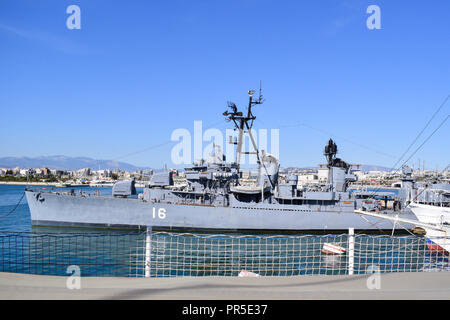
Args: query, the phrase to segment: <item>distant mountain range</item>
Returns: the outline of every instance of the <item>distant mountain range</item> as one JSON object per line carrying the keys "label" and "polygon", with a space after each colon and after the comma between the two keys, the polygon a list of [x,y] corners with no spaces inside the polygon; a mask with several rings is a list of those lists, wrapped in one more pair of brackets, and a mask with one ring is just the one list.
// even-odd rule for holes
{"label": "distant mountain range", "polygon": [[[32,158],[28,157],[6,157],[0,158],[0,168],[13,168],[17,167],[24,168],[41,168],[46,167],[50,169],[67,170],[76,170],[84,168],[91,168],[92,170],[105,169],[111,169],[119,168],[120,170],[135,171],[140,169],[144,170],[153,169],[149,167],[139,167],[128,163],[111,160],[98,160],[86,157],[71,157],[60,155],[55,156],[44,156]],[[390,171],[390,168],[373,165],[362,165],[362,170],[366,172],[369,171]],[[319,167],[303,167],[301,168],[293,167],[283,168],[283,170],[304,169],[316,169]]]}
{"label": "distant mountain range", "polygon": [[[387,172],[394,171],[390,168],[381,166],[373,165],[361,165],[361,168],[363,172],[374,171],[389,171]],[[318,169],[318,167],[305,167],[299,168],[293,167],[290,167],[286,168],[281,168],[284,170],[291,170],[298,169],[302,170],[311,169]]]}
{"label": "distant mountain range", "polygon": [[70,157],[59,155],[55,156],[44,156],[32,158],[28,157],[6,157],[0,158],[0,168],[13,168],[17,167],[24,168],[41,168],[46,167],[50,169],[67,170],[76,170],[84,168],[91,168],[92,170],[105,169],[111,169],[119,168],[120,170],[133,171],[141,169],[146,170],[152,168],[146,167],[138,167],[128,163],[111,160],[100,160],[84,157]]}
{"label": "distant mountain range", "polygon": [[371,165],[362,165],[362,171],[366,172],[371,171],[395,171],[395,168],[394,170],[391,168],[381,166]]}

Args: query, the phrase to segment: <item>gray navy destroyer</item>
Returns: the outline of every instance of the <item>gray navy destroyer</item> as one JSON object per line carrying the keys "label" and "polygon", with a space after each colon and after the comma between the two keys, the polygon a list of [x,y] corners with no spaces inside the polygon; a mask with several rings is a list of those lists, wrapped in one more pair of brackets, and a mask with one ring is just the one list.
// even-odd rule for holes
{"label": "gray navy destroyer", "polygon": [[[32,224],[44,226],[78,226],[119,228],[126,227],[168,230],[172,229],[207,230],[254,230],[295,231],[299,230],[336,231],[352,228],[359,230],[392,230],[392,222],[380,218],[364,217],[354,213],[355,209],[378,211],[387,215],[399,215],[403,217],[417,220],[409,210],[403,210],[407,196],[397,196],[386,192],[354,191],[349,190],[349,184],[357,180],[351,165],[337,157],[337,145],[330,139],[323,152],[327,160],[328,176],[327,183],[302,186],[298,185],[298,176],[290,175],[281,180],[278,160],[271,154],[258,150],[251,131],[255,118],[252,107],[263,102],[261,92],[258,99],[253,98],[254,91],[249,91],[249,102],[246,112],[240,112],[234,103],[229,102],[227,111],[223,113],[227,121],[234,123],[238,136],[237,140],[230,142],[236,145],[236,160],[228,163],[219,146],[215,146],[209,159],[202,160],[185,169],[186,184],[175,184],[171,172],[154,173],[141,194],[137,195],[134,180],[117,182],[112,189],[112,196],[97,196],[76,193],[35,190],[26,189],[26,195],[31,214]],[[242,154],[255,154],[259,171],[256,182],[250,185],[242,183],[242,172],[239,167]],[[243,142],[244,134],[249,134],[253,152],[243,152]],[[406,179],[404,195],[411,194],[412,183]],[[389,210],[386,205],[388,197],[393,204]],[[377,199],[386,199],[382,207]]]}

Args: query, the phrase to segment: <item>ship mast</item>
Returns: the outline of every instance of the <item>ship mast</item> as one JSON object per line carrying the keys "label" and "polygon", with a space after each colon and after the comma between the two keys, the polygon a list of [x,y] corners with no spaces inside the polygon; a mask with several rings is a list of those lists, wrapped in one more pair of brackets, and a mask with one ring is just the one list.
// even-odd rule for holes
{"label": "ship mast", "polygon": [[[256,92],[253,90],[248,90],[249,100],[247,112],[247,115],[245,115],[241,112],[239,112],[236,105],[232,102],[228,102],[228,107],[232,110],[230,111],[226,110],[223,114],[226,118],[227,121],[233,121],[237,130],[239,131],[237,142],[229,142],[237,145],[236,163],[239,170],[240,161],[242,154],[255,154],[257,158],[258,165],[260,165],[260,160],[258,148],[257,146],[251,130],[253,125],[253,123],[256,118],[252,112],[252,108],[254,105],[261,104],[264,102],[262,95],[261,85],[258,100],[253,100],[253,94]],[[243,138],[244,133],[248,133],[253,146],[254,151],[250,152],[243,152],[242,149],[243,142]]]}

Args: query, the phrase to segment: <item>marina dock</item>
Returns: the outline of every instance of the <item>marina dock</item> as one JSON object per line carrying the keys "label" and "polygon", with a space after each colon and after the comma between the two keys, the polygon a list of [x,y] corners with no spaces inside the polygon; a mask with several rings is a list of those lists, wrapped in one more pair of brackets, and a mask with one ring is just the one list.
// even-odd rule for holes
{"label": "marina dock", "polygon": [[34,275],[10,273],[0,273],[0,299],[61,299],[65,300],[92,299],[127,299],[208,300],[227,299],[236,300],[287,300],[310,299],[374,300],[385,299],[450,299],[450,278],[447,272],[430,272],[428,273],[389,273],[380,275],[380,289],[369,289],[367,285],[368,278],[372,275],[313,276],[242,278],[234,277],[195,277],[173,278],[153,278],[87,277],[81,278],[80,289],[68,289],[66,285],[67,277]]}

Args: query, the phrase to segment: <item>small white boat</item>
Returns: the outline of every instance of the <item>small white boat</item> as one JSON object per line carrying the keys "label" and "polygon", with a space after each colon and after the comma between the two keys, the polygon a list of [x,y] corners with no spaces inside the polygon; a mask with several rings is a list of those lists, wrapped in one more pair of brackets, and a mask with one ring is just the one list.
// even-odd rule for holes
{"label": "small white boat", "polygon": [[446,207],[442,206],[416,203],[412,202],[409,206],[420,222],[425,224],[429,224],[429,227],[425,226],[427,244],[429,251],[436,253],[450,253],[450,207]]}
{"label": "small white boat", "polygon": [[238,275],[238,277],[260,277],[260,275],[256,273],[251,272],[244,270],[242,270]]}
{"label": "small white boat", "polygon": [[64,188],[70,187],[70,184],[66,183],[57,183],[56,182],[55,187]]}
{"label": "small white boat", "polygon": [[396,217],[389,217],[382,214],[359,210],[355,210],[354,213],[377,217],[393,221],[395,226],[396,223],[409,223],[426,230],[426,236],[427,246],[430,252],[434,253],[447,254],[450,252],[450,207],[427,204],[421,204],[413,202],[408,206],[417,218],[418,221]]}
{"label": "small white boat", "polygon": [[345,254],[346,250],[346,249],[340,246],[329,243],[324,243],[323,247],[321,252],[324,254],[331,255],[340,255]]}

